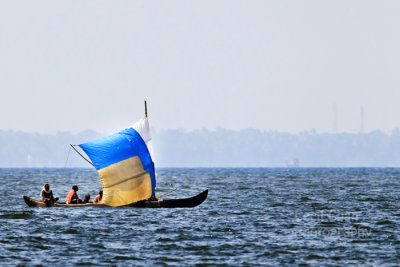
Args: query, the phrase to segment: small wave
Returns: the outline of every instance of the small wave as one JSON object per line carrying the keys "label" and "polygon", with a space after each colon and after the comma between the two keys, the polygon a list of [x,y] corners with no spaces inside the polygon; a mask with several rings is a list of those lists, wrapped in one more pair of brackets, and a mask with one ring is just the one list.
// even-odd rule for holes
{"label": "small wave", "polygon": [[211,229],[212,232],[232,232],[235,230],[229,227],[218,227],[216,228]]}
{"label": "small wave", "polygon": [[79,234],[79,231],[75,229],[68,229],[63,232],[66,234]]}
{"label": "small wave", "polygon": [[131,256],[128,256],[118,255],[116,256],[112,259],[117,260],[128,260],[139,261],[143,259],[135,257]]}
{"label": "small wave", "polygon": [[34,216],[33,212],[29,211],[18,211],[16,212],[5,212],[1,214],[0,215],[0,219],[22,219],[24,220],[32,218]]}
{"label": "small wave", "polygon": [[49,246],[41,245],[40,244],[38,245],[32,246],[36,249],[41,250],[47,250],[51,248]]}
{"label": "small wave", "polygon": [[342,257],[340,256],[332,256],[329,258],[335,261],[339,261],[342,260]]}
{"label": "small wave", "polygon": [[314,254],[310,254],[312,255],[308,255],[307,258],[309,260],[314,260],[325,259],[326,257],[320,255]]}
{"label": "small wave", "polygon": [[390,225],[394,223],[394,222],[391,221],[386,219],[384,220],[379,221],[375,224],[380,225]]}
{"label": "small wave", "polygon": [[311,205],[315,211],[321,211],[325,210],[328,211],[331,209],[330,206],[326,205],[322,203],[314,202],[315,203],[311,203]]}
{"label": "small wave", "polygon": [[176,239],[165,237],[160,237],[156,239],[155,240],[155,241],[160,242],[174,242],[175,240]]}
{"label": "small wave", "polygon": [[288,204],[282,203],[275,203],[270,206],[272,207],[278,207],[285,206]]}
{"label": "small wave", "polygon": [[188,251],[207,251],[211,248],[209,246],[205,245],[200,245],[196,246],[186,246],[184,249]]}
{"label": "small wave", "polygon": [[367,197],[363,199],[362,200],[362,201],[369,202],[383,202],[387,201],[387,199],[383,197]]}
{"label": "small wave", "polygon": [[308,196],[304,196],[300,198],[299,202],[307,202],[311,201],[311,198],[307,197]]}

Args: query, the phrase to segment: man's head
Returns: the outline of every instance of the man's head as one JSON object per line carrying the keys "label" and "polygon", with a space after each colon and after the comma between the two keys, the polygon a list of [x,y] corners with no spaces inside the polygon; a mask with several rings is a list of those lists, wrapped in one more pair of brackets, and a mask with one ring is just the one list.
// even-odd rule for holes
{"label": "man's head", "polygon": [[72,186],[72,188],[74,191],[78,191],[79,189],[77,185],[73,185],[75,186]]}

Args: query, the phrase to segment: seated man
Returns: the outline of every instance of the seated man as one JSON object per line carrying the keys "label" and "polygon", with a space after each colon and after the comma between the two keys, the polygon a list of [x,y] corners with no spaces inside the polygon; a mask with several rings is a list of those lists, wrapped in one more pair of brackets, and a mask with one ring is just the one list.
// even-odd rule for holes
{"label": "seated man", "polygon": [[54,198],[52,190],[50,190],[50,187],[48,183],[46,183],[43,187],[42,191],[41,192],[42,202],[43,202],[47,205],[45,206],[50,206],[54,204],[57,200],[58,202],[58,198]]}
{"label": "seated man", "polygon": [[100,190],[98,195],[94,198],[93,203],[95,204],[99,204],[102,198],[103,192],[104,191]]}
{"label": "seated man", "polygon": [[86,194],[84,198],[83,203],[89,203],[90,198],[90,194]]}
{"label": "seated man", "polygon": [[76,204],[83,203],[83,201],[78,197],[77,192],[79,189],[77,185],[74,185],[68,194],[66,198],[66,203],[69,204]]}

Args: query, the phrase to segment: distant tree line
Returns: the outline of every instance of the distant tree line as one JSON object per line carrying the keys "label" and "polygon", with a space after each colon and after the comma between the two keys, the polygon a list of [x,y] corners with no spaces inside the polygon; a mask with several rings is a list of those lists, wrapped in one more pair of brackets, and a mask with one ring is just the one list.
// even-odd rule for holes
{"label": "distant tree line", "polygon": [[[215,130],[202,129],[188,132],[183,130],[171,130],[153,131],[153,141],[155,153],[155,162],[157,167],[285,167],[288,160],[297,158],[301,167],[395,167],[400,166],[400,131],[396,128],[390,135],[379,131],[362,134],[340,133],[336,134],[318,133],[311,131],[294,134],[272,131],[262,131],[254,129],[248,129],[236,131],[219,128]],[[77,134],[62,132],[55,134],[40,134],[9,130],[0,132],[0,167],[91,167],[73,151],[70,151],[69,143],[78,144],[105,136],[90,130]]]}

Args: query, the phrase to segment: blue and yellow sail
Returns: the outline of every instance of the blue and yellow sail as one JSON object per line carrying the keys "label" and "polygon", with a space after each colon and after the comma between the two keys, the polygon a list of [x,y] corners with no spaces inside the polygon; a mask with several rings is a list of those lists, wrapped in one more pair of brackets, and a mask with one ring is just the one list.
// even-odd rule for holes
{"label": "blue and yellow sail", "polygon": [[156,181],[155,169],[152,154],[151,140],[149,124],[146,116],[131,127],[115,134],[102,139],[78,145],[88,155],[99,174],[103,190],[103,197],[101,203],[111,206],[121,206],[147,199],[155,195]]}

